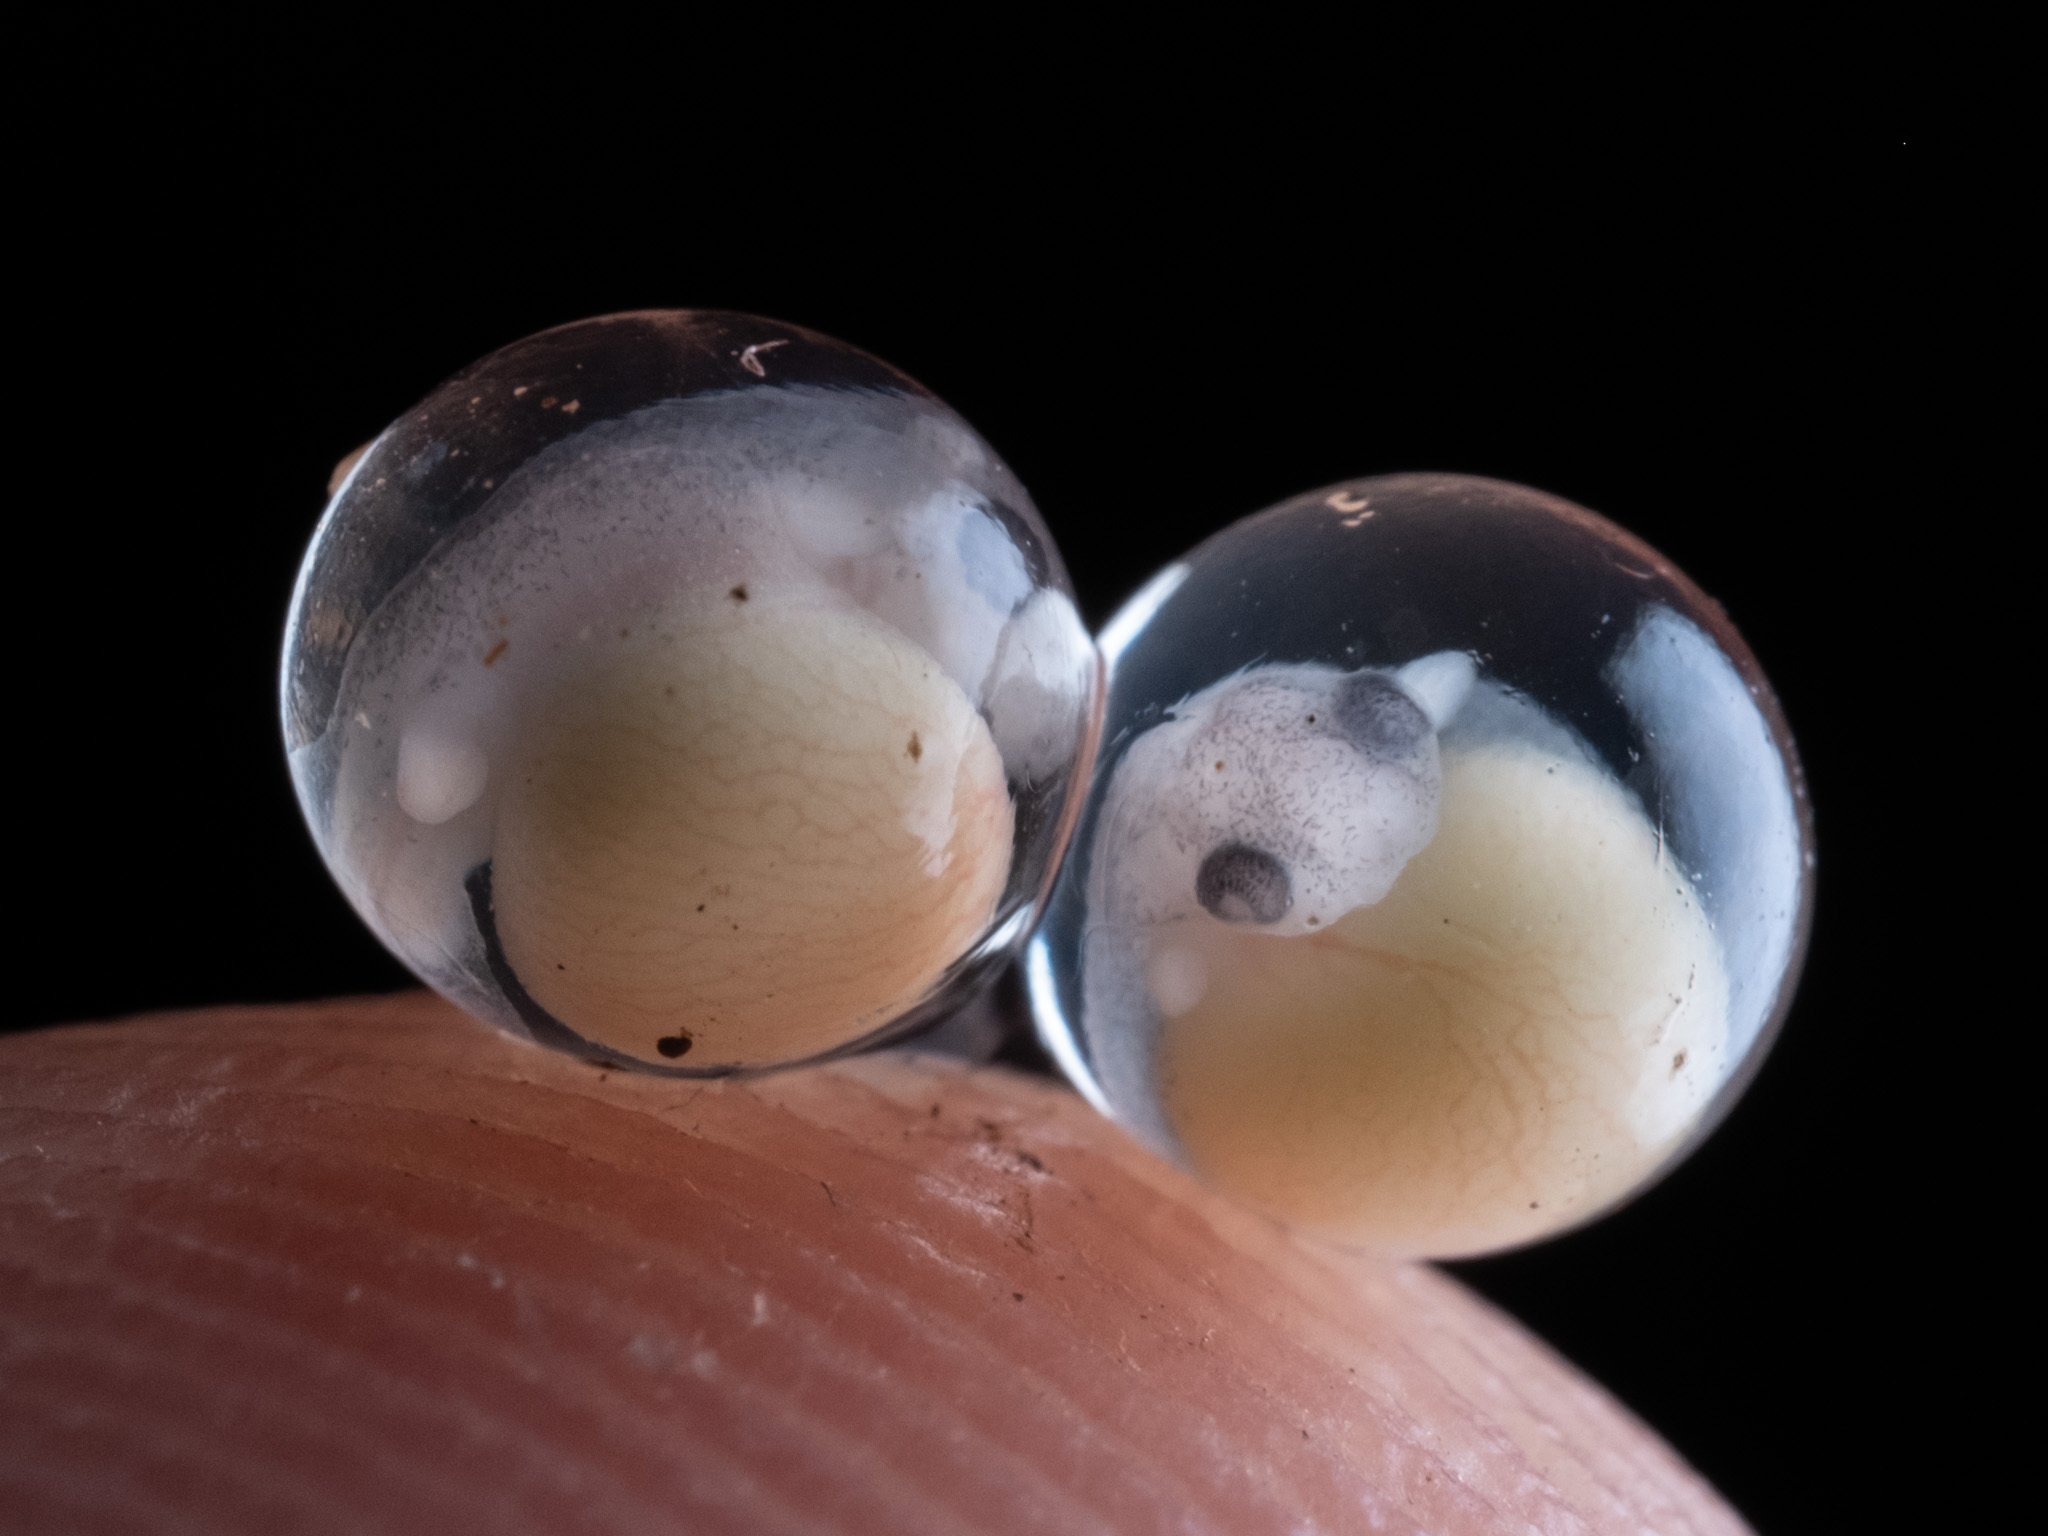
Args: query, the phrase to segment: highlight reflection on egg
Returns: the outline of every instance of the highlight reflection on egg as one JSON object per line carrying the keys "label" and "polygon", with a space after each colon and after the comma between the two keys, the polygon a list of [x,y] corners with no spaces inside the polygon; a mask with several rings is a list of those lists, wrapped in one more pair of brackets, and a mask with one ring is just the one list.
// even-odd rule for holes
{"label": "highlight reflection on egg", "polygon": [[813,1057],[941,1013],[1014,950],[1058,851],[1063,808],[1082,778],[1097,666],[1049,535],[1017,480],[967,424],[910,380],[850,347],[785,325],[736,315],[655,311],[577,323],[513,344],[444,384],[348,465],[306,558],[289,623],[284,673],[286,743],[302,805],[332,872],[371,927],[416,973],[473,1012],[556,1045],[669,1071],[717,1072]]}
{"label": "highlight reflection on egg", "polygon": [[1809,817],[1790,739],[1759,671],[1721,612],[1654,551],[1585,510],[1520,487],[1466,477],[1417,475],[1358,482],[1295,499],[1230,528],[1154,580],[1104,631],[1112,671],[1101,768],[1030,968],[1034,1009],[1048,1044],[1085,1092],[1157,1148],[1237,1196],[1346,1243],[1444,1257],[1523,1243],[1586,1220],[1633,1194],[1699,1139],[1747,1081],[1791,995],[1811,896]]}

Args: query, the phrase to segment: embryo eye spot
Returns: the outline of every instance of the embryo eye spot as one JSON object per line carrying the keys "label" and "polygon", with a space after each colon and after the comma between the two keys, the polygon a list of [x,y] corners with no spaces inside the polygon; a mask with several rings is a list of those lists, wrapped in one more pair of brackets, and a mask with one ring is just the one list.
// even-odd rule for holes
{"label": "embryo eye spot", "polygon": [[1270,924],[1284,917],[1292,904],[1291,885],[1286,867],[1270,853],[1241,843],[1229,843],[1210,852],[1202,861],[1196,874],[1196,894],[1201,907],[1225,922]]}
{"label": "embryo eye spot", "polygon": [[1429,718],[1411,695],[1385,673],[1359,671],[1341,679],[1334,688],[1330,713],[1335,725],[1362,751],[1396,759],[1410,754],[1431,729]]}

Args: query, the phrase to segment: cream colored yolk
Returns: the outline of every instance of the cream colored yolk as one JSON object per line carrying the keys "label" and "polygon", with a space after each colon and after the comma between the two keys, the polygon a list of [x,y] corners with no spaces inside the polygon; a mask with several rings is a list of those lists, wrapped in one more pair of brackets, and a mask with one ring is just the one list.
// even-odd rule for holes
{"label": "cream colored yolk", "polygon": [[1378,905],[1353,910],[1321,935],[1277,939],[1214,923],[1155,934],[1150,970],[1171,982],[1161,1003],[1186,1008],[1163,1023],[1158,1062],[1168,1120],[1198,1169],[1224,1189],[1341,1240],[1401,1253],[1449,1256],[1516,1244],[1593,1214],[1624,1194],[1675,1150],[1725,1074],[1726,988],[1715,937],[1687,881],[1661,854],[1656,834],[1624,790],[1591,767],[1514,747],[1489,747],[1447,757],[1438,833]]}
{"label": "cream colored yolk", "polygon": [[922,649],[872,616],[755,599],[697,608],[604,642],[580,672],[566,675],[524,734],[526,752],[498,810],[493,877],[494,913],[504,953],[532,998],[580,1034],[647,1061],[691,1067],[765,1064],[800,1059],[862,1036],[916,1002],[987,927],[1009,871],[1013,825],[1002,762],[987,728],[961,690]]}

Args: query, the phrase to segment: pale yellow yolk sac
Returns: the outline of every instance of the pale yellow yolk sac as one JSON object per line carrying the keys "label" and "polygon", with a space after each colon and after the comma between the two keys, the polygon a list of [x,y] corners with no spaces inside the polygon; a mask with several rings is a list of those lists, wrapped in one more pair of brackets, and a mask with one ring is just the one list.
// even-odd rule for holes
{"label": "pale yellow yolk sac", "polygon": [[687,1067],[759,1066],[802,1059],[862,1037],[918,1001],[989,925],[1010,867],[1014,821],[1002,762],[987,727],[958,685],[922,648],[871,615],[756,594],[685,606],[585,644],[528,725],[498,813],[491,896],[504,957],[534,1001],[582,1036],[649,1063]]}
{"label": "pale yellow yolk sac", "polygon": [[1386,1252],[1449,1257],[1523,1242],[1602,1211],[1675,1153],[1726,1075],[1727,990],[1718,943],[1692,889],[1627,791],[1592,766],[1510,742],[1444,754],[1439,830],[1379,903],[1354,909],[1320,934],[1283,938],[1211,921],[1155,929],[1147,974],[1163,1015],[1157,1062],[1168,1123],[1196,1168],[1219,1188],[1340,1241]]}

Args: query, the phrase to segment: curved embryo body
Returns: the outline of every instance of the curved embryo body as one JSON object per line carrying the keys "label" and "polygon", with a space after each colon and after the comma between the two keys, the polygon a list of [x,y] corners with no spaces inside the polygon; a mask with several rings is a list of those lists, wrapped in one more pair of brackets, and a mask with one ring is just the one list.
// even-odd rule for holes
{"label": "curved embryo body", "polygon": [[1441,1254],[1501,1247],[1597,1212],[1632,1189],[1682,1142],[1728,1073],[1727,983],[1713,926],[1635,794],[1538,705],[1482,675],[1469,655],[1442,651],[1389,670],[1272,663],[1247,668],[1182,701],[1117,760],[1090,840],[1083,1016],[1122,1023],[1088,1036],[1101,1089],[1132,1128],[1215,1183],[1294,1222],[1383,1249]]}

